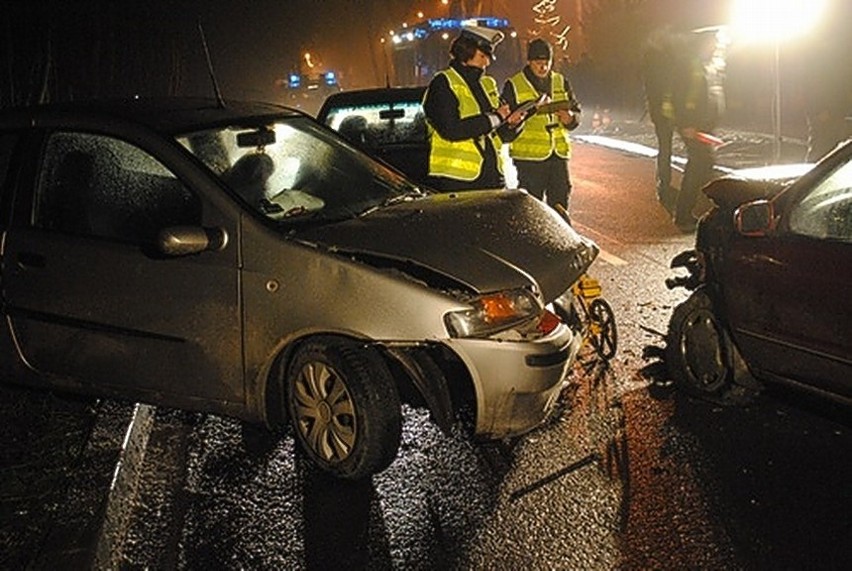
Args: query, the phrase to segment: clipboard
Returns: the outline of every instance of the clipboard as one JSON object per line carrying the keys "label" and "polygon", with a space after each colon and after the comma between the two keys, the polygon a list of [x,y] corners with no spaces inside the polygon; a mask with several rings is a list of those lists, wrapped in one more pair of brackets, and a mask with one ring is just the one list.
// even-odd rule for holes
{"label": "clipboard", "polygon": [[566,100],[567,101],[560,101],[545,103],[536,107],[537,112],[544,113],[553,113],[560,110],[571,110],[571,102]]}
{"label": "clipboard", "polygon": [[[539,108],[539,106],[543,105],[547,97],[547,94],[542,94],[538,99],[526,101],[511,111],[510,115],[520,111],[527,114],[531,111]],[[497,128],[501,127],[507,123],[508,118],[501,121]],[[525,117],[518,125],[522,125],[526,119]]]}
{"label": "clipboard", "polygon": [[547,95],[542,95],[539,99],[535,100],[531,100],[521,104],[515,109],[511,111],[514,113],[520,111],[524,113],[528,113],[534,109],[538,110],[543,107],[552,104],[545,104],[544,101]]}

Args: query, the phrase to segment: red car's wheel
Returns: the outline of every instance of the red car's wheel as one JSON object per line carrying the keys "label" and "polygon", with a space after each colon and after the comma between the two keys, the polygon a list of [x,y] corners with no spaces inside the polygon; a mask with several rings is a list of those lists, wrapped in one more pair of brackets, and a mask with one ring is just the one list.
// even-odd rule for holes
{"label": "red car's wheel", "polygon": [[688,392],[700,396],[717,396],[724,392],[733,382],[733,371],[731,353],[731,341],[726,329],[716,316],[712,300],[703,290],[698,290],[675,309],[669,323],[666,351],[666,362],[671,377]]}

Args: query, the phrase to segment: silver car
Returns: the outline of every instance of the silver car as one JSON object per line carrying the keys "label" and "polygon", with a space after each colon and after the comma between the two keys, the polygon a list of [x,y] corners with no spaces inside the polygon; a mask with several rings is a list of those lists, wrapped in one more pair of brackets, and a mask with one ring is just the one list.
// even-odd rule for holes
{"label": "silver car", "polygon": [[273,105],[166,99],[29,108],[0,114],[0,154],[3,330],[0,334],[0,374],[9,381],[225,414],[274,427],[290,422],[304,451],[320,467],[343,478],[360,478],[384,469],[396,455],[401,433],[401,401],[428,407],[437,425],[449,430],[461,409],[473,411],[476,436],[498,438],[526,433],[547,418],[577,352],[581,337],[555,315],[550,304],[566,295],[597,254],[595,244],[577,234],[553,211],[522,191],[482,191],[443,195],[416,186],[398,173],[374,161],[307,116]]}

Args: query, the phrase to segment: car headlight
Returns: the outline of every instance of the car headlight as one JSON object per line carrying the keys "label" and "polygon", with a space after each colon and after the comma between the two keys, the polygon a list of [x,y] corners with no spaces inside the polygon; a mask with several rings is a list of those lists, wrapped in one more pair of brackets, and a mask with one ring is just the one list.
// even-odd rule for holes
{"label": "car headlight", "polygon": [[528,291],[521,289],[494,293],[481,296],[469,301],[471,308],[447,313],[444,317],[445,324],[449,333],[452,337],[485,337],[510,328],[527,321],[539,315],[543,308],[538,299]]}

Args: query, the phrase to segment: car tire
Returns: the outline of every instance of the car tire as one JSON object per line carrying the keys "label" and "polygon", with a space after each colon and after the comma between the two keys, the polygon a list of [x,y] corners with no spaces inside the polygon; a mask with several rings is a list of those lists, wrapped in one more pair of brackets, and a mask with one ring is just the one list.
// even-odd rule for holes
{"label": "car tire", "polygon": [[386,468],[395,458],[401,438],[401,404],[397,388],[386,364],[375,348],[352,341],[333,338],[319,338],[301,343],[289,364],[285,381],[288,409],[296,439],[306,454],[317,466],[338,477],[355,480],[367,477]]}
{"label": "car tire", "polygon": [[732,349],[731,340],[727,331],[716,315],[712,298],[703,290],[697,290],[685,301],[675,308],[669,323],[666,345],[666,364],[671,378],[688,393],[700,397],[719,397],[724,395],[733,383]]}

